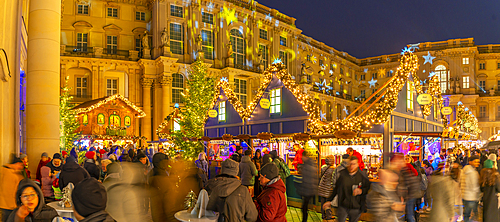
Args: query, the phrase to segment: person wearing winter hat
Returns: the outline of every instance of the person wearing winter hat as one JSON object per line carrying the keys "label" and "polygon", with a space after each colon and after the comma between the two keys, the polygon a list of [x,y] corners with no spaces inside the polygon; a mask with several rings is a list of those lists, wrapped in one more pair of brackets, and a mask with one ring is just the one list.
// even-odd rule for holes
{"label": "person wearing winter hat", "polygon": [[78,165],[77,161],[73,156],[69,156],[67,159],[59,176],[59,188],[61,188],[61,190],[67,186],[70,182],[74,184],[75,185],[77,184],[84,179],[90,177],[88,172],[85,169]]}
{"label": "person wearing winter hat", "polygon": [[221,174],[212,179],[209,180],[205,188],[210,196],[206,209],[219,212],[219,221],[226,221],[230,222],[237,221],[256,221],[258,216],[258,212],[249,192],[245,186],[242,186],[240,181],[237,177],[239,166],[238,162],[230,159],[227,159],[221,163]]}
{"label": "person wearing winter hat", "polygon": [[87,159],[86,160],[84,164],[84,168],[89,174],[89,175],[97,180],[99,180],[100,176],[100,171],[96,164],[96,155],[94,151],[90,151],[85,154],[85,155]]}
{"label": "person wearing winter hat", "polygon": [[2,216],[2,221],[6,221],[10,214],[16,207],[16,201],[17,197],[15,196],[18,184],[23,178],[21,172],[24,168],[22,161],[13,154],[13,159],[10,164],[5,165],[0,168],[0,208]]}
{"label": "person wearing winter hat", "polygon": [[38,185],[34,183],[31,179],[26,178],[20,181],[17,187],[17,192],[15,193],[17,206],[18,206],[9,216],[6,222],[31,221],[51,221],[59,215],[55,209],[51,207],[46,205],[43,196],[42,192]]}
{"label": "person wearing winter hat", "polygon": [[107,195],[106,190],[102,184],[98,182],[95,178],[87,178],[76,184],[71,194],[73,205],[74,214],[76,219],[81,222],[108,222],[115,221],[106,211],[107,199]]}
{"label": "person wearing winter hat", "polygon": [[37,167],[36,176],[36,180],[40,182],[42,177],[41,174],[41,167],[46,166],[50,161],[51,163],[51,159],[46,152],[43,152],[41,156],[41,158]]}
{"label": "person wearing winter hat", "polygon": [[256,199],[254,203],[258,211],[258,216],[257,221],[274,221],[278,222],[282,221],[286,221],[287,203],[285,194],[286,190],[285,185],[283,181],[279,176],[279,171],[276,165],[272,163],[266,163],[261,169],[261,173],[259,179],[260,185],[263,185],[263,190],[260,194]]}
{"label": "person wearing winter hat", "polygon": [[479,183],[481,187],[481,191],[483,192],[483,200],[482,198],[483,206],[483,221],[500,221],[500,217],[498,209],[498,199],[497,194],[500,193],[500,180],[499,173],[493,168],[494,162],[489,159],[484,161],[483,168],[480,173],[480,178]]}
{"label": "person wearing winter hat", "polygon": [[61,154],[57,153],[56,152],[53,156],[52,161],[47,164],[48,167],[51,168],[51,172],[52,174],[56,174],[60,172],[61,171],[63,166],[62,161]]}

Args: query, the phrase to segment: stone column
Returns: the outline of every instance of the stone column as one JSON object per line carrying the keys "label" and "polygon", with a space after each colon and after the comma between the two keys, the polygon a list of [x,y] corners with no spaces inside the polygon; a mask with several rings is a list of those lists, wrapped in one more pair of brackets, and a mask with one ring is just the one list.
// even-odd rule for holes
{"label": "stone column", "polygon": [[142,134],[141,136],[147,137],[147,141],[152,139],[151,131],[152,133],[151,122],[151,117],[152,119],[151,112],[151,88],[153,84],[153,79],[149,78],[143,78],[142,77],[141,82],[143,89],[143,111],[145,112],[146,116],[142,118]]}
{"label": "stone column", "polygon": [[27,153],[31,158],[30,172],[36,172],[37,162],[44,151],[51,155],[60,151],[59,146],[59,138],[60,134],[59,125],[60,66],[60,34],[61,0],[31,0],[29,8],[28,44],[27,67],[26,117],[27,139]]}
{"label": "stone column", "polygon": [[164,76],[160,78],[160,83],[162,87],[162,116],[161,120],[163,121],[164,118],[168,116],[167,115],[171,113],[172,111],[170,107],[171,103],[171,91],[172,81],[172,77],[168,76]]}

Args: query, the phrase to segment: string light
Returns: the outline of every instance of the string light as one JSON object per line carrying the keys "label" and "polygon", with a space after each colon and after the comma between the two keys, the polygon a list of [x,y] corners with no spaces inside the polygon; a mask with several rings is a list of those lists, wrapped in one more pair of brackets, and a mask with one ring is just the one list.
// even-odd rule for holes
{"label": "string light", "polygon": [[76,114],[86,113],[91,111],[113,100],[117,99],[121,100],[129,106],[138,113],[137,118],[141,118],[146,116],[145,112],[140,109],[140,108],[136,106],[126,98],[121,95],[117,94],[110,96],[103,99],[99,101],[99,102],[88,107],[77,108],[78,106],[72,111]]}

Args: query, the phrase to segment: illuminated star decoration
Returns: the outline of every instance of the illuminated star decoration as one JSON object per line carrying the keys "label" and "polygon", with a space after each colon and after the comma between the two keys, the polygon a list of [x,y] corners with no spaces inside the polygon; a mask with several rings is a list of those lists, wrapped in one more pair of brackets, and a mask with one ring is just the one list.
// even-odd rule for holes
{"label": "illuminated star decoration", "polygon": [[329,72],[331,77],[333,74],[333,70],[330,70]]}
{"label": "illuminated star decoration", "polygon": [[225,5],[223,8],[222,16],[226,19],[227,25],[228,25],[234,22],[237,22],[236,12],[235,9],[229,10]]}
{"label": "illuminated star decoration", "polygon": [[228,78],[226,77],[222,77],[221,80],[222,81],[228,82]]}
{"label": "illuminated star decoration", "polygon": [[326,120],[326,113],[324,113],[321,111],[320,110],[320,115],[321,121]]}
{"label": "illuminated star decoration", "polygon": [[435,75],[437,74],[434,72],[430,72],[428,77],[431,78]]}
{"label": "illuminated star decoration", "polygon": [[364,72],[367,73],[368,71],[367,67],[366,69],[365,67]]}
{"label": "illuminated star decoration", "polygon": [[427,79],[423,80],[420,80],[420,85],[424,85],[426,83]]}
{"label": "illuminated star decoration", "polygon": [[347,114],[345,115],[349,115],[348,111],[346,106],[345,105],[343,111]]}
{"label": "illuminated star decoration", "polygon": [[376,84],[378,80],[374,80],[372,77],[371,81],[368,81],[370,89],[372,86],[375,87],[375,83]]}
{"label": "illuminated star decoration", "polygon": [[436,58],[437,57],[433,57],[428,50],[428,54],[427,56],[423,56],[424,60],[425,58],[424,64],[429,63],[432,65],[432,60]]}
{"label": "illuminated star decoration", "polygon": [[211,12],[214,8],[214,3],[212,2],[210,2],[207,7],[208,11],[210,11]]}
{"label": "illuminated star decoration", "polygon": [[312,57],[311,55],[311,61],[314,63],[312,64],[316,64],[317,60],[317,58],[313,55]]}
{"label": "illuminated star decoration", "polygon": [[279,58],[275,58],[273,62],[272,63],[272,64],[281,63],[282,63],[282,60]]}
{"label": "illuminated star decoration", "polygon": [[325,92],[328,94],[330,90],[333,90],[333,87],[328,85],[325,85]]}
{"label": "illuminated star decoration", "polygon": [[322,83],[316,82],[315,83],[318,88],[319,91],[322,91],[326,84],[326,80],[322,80],[324,81]]}
{"label": "illuminated star decoration", "polygon": [[265,20],[270,20],[268,21],[272,22],[272,17],[270,13],[265,16]]}

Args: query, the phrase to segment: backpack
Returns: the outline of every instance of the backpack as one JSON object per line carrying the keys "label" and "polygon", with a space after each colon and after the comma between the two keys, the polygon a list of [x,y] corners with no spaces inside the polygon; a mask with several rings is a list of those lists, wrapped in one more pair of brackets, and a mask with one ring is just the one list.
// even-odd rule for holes
{"label": "backpack", "polygon": [[283,160],[280,159],[279,162],[280,167],[283,173],[285,178],[281,178],[284,179],[288,178],[291,175],[290,170],[287,164],[285,164]]}
{"label": "backpack", "polygon": [[421,181],[420,186],[421,190],[427,190],[428,184],[428,179],[425,173],[421,173],[420,175],[421,177]]}

